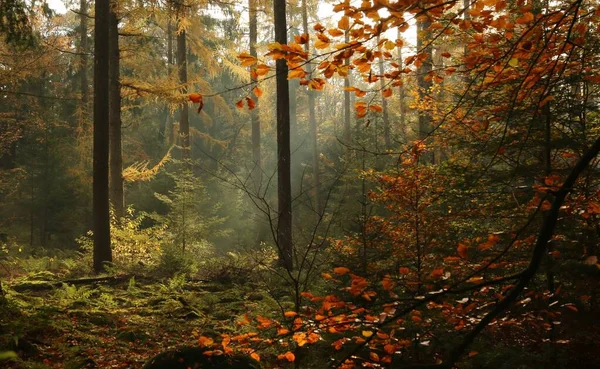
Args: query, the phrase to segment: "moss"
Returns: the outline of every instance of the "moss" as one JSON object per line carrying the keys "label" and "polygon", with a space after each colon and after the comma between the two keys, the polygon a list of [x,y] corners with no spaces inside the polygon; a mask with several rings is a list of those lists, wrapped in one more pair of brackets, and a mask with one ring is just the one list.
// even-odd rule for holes
{"label": "moss", "polygon": [[206,350],[199,347],[183,347],[178,349],[161,353],[150,360],[143,366],[143,369],[185,369],[189,368],[206,369],[260,369],[260,364],[254,360],[248,357],[239,355],[232,356],[226,355],[213,355],[211,356],[205,355]]}

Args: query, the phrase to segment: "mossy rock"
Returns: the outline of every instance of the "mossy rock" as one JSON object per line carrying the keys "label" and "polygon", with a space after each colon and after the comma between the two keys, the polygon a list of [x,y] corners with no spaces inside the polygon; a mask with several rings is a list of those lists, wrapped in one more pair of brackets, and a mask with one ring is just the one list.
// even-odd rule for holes
{"label": "mossy rock", "polygon": [[236,355],[232,356],[226,355],[205,355],[206,349],[198,347],[183,347],[178,349],[161,353],[148,361],[143,367],[143,369],[186,369],[190,368],[201,369],[260,369],[260,364],[251,358],[246,356]]}
{"label": "mossy rock", "polygon": [[264,299],[264,295],[262,293],[256,292],[252,292],[248,294],[246,298],[250,301],[261,301]]}
{"label": "mossy rock", "polygon": [[148,334],[142,331],[136,330],[128,330],[120,332],[119,332],[116,337],[120,340],[131,342],[142,341],[142,342],[148,340],[149,336]]}

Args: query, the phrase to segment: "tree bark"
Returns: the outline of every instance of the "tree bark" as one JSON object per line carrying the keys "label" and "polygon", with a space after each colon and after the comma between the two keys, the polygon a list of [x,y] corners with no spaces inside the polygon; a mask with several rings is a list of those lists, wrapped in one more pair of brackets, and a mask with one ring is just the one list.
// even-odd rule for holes
{"label": "tree bark", "polygon": [[[317,134],[317,126],[315,110],[315,91],[308,86],[307,95],[308,93],[308,103],[309,121],[311,141],[313,176],[313,198],[315,202],[315,209],[319,217],[322,211],[322,207],[319,195],[320,195],[320,183],[319,160],[319,156]],[[308,22],[308,13],[306,0],[302,0],[302,11],[303,33],[309,35]],[[310,49],[310,40],[304,44],[305,52],[309,53]],[[307,66],[307,72],[310,76],[312,73],[312,67],[310,63]]]}
{"label": "tree bark", "polygon": [[[406,111],[405,92],[405,88],[403,82],[398,88],[399,101],[400,113],[400,129],[404,137],[403,138],[406,143],[408,140],[406,126]],[[402,53],[402,46],[397,46],[398,58],[398,65],[399,65],[398,69],[402,71],[404,63]],[[402,39],[402,32],[398,29],[398,39]],[[403,80],[402,74],[397,77]]]}
{"label": "tree bark", "polygon": [[[350,116],[351,112],[350,105],[350,95],[349,86],[350,88],[349,69],[348,74],[344,79],[344,145],[350,145],[351,135],[351,120]],[[349,34],[347,30],[345,32],[345,43],[349,43]],[[350,62],[347,57],[345,61],[345,66],[349,66]]]}
{"label": "tree bark", "polygon": [[[277,160],[278,182],[278,209],[277,244],[279,251],[280,263],[290,272],[293,268],[292,219],[291,174],[290,122],[290,115],[289,111],[290,103],[289,97],[288,68],[285,59],[279,59],[276,63],[277,121]],[[274,0],[275,41],[281,44],[287,44],[286,0]]]}
{"label": "tree bark", "polygon": [[[188,84],[187,66],[186,30],[181,28],[181,21],[183,17],[183,6],[179,4],[178,15],[178,24],[179,32],[177,36],[177,60],[179,80],[181,86],[181,90],[184,95],[187,95],[188,91],[187,82]],[[180,106],[180,122],[179,133],[181,141],[182,153],[182,159],[186,160],[190,158],[190,146],[189,123],[189,111],[187,101]]]}
{"label": "tree bark", "polygon": [[[261,159],[261,132],[260,119],[258,115],[258,99],[252,97],[255,101],[256,105],[255,109],[251,111],[251,145],[253,166],[252,170],[254,185],[255,186],[254,190],[258,191],[262,180]],[[257,54],[256,46],[257,42],[257,0],[248,0],[249,12],[249,45],[250,55],[256,58]],[[258,81],[251,75],[252,84]]]}
{"label": "tree bark", "polygon": [[124,183],[122,173],[122,144],[121,115],[120,74],[120,56],[119,47],[118,20],[116,12],[116,1],[111,1],[111,8],[109,26],[109,46],[110,50],[109,71],[110,76],[109,81],[110,85],[109,90],[110,101],[109,105],[110,149],[110,162],[109,166],[110,188],[110,198],[114,211],[115,216],[118,220],[124,216]]}
{"label": "tree bark", "polygon": [[81,100],[83,109],[87,109],[89,102],[89,92],[88,69],[88,54],[89,50],[88,43],[88,5],[86,0],[80,0],[80,64],[80,78]]}
{"label": "tree bark", "polygon": [[[419,100],[422,104],[427,100],[428,94],[432,85],[431,79],[427,78],[432,70],[432,64],[431,45],[427,45],[430,41],[428,38],[429,34],[428,29],[431,24],[431,20],[423,20],[417,22],[417,53],[427,53],[427,57],[423,62],[422,66],[417,71],[417,80],[419,96]],[[422,109],[418,109],[419,135],[419,139],[424,142],[427,139],[431,132],[431,118],[429,114],[426,110],[421,108]],[[433,151],[430,151],[422,157],[424,163],[434,164],[434,156]]]}
{"label": "tree bark", "polygon": [[[381,97],[382,99],[382,116],[384,133],[384,137],[385,149],[390,150],[392,145],[391,142],[391,131],[387,100],[387,98],[383,95],[383,91],[385,87],[385,83],[384,74],[385,73],[383,61],[383,57],[380,57],[378,63],[380,77],[380,87],[382,91]],[[381,52],[380,38],[377,35],[378,50]]]}
{"label": "tree bark", "polygon": [[108,179],[109,171],[109,56],[109,19],[110,7],[109,0],[97,0],[95,6],[94,79],[94,94],[93,157],[93,199],[94,269],[96,273],[103,272],[106,262],[112,262],[112,254],[110,244],[109,197],[109,183]]}

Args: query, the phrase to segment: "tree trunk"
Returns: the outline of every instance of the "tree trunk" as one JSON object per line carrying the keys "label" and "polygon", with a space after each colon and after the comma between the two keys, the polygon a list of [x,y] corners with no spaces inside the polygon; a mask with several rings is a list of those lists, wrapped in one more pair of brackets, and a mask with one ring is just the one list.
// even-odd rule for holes
{"label": "tree trunk", "polygon": [[120,83],[119,79],[120,73],[119,69],[120,63],[118,26],[118,20],[116,12],[116,1],[111,2],[109,41],[110,54],[109,67],[110,74],[109,83],[109,94],[110,98],[109,109],[110,145],[110,162],[109,166],[110,188],[110,198],[116,218],[119,219],[124,216],[124,187],[122,172],[122,143],[121,120],[121,106]]}
{"label": "tree trunk", "polygon": [[[385,88],[385,84],[384,73],[385,73],[383,61],[383,57],[380,57],[378,62],[380,78],[380,87],[382,91],[381,97],[382,99],[382,116],[384,133],[384,137],[385,149],[389,150],[392,146],[391,141],[391,130],[389,116],[388,108],[387,99],[383,94],[383,89]],[[381,53],[380,39],[378,35],[377,38],[378,49]]]}
{"label": "tree trunk", "polygon": [[[277,245],[279,249],[280,263],[290,272],[293,268],[292,219],[291,174],[290,124],[289,106],[290,102],[289,97],[288,68],[285,59],[279,59],[276,63],[277,121],[277,160],[278,182],[278,208]],[[287,45],[286,0],[274,0],[275,41]]]}
{"label": "tree trunk", "polygon": [[[252,170],[254,186],[255,186],[254,190],[258,192],[262,180],[261,159],[261,134],[260,119],[258,113],[258,99],[252,97],[257,105],[255,109],[251,111],[251,142],[253,166]],[[257,0],[249,0],[248,4],[249,8],[249,45],[250,55],[256,58],[257,54],[256,46],[257,40]],[[256,83],[257,79],[251,76],[252,83]]]}
{"label": "tree trunk", "polygon": [[[311,141],[313,176],[313,197],[315,204],[315,209],[319,217],[322,211],[322,207],[319,195],[320,193],[319,153],[318,150],[317,129],[317,125],[315,111],[315,91],[308,86],[307,92],[308,96],[308,103],[309,121]],[[302,11],[303,33],[309,35],[308,22],[308,13],[306,0],[302,0]],[[310,40],[304,46],[305,52],[309,53],[310,49]],[[310,63],[307,66],[307,72],[310,76],[312,73],[312,67]]]}
{"label": "tree trunk", "polygon": [[[350,116],[351,112],[350,105],[350,90],[349,92],[350,82],[349,75],[350,71],[348,69],[348,75],[344,79],[344,145],[350,145],[351,135],[351,120]],[[349,43],[349,33],[347,29],[345,32],[345,43]],[[345,67],[350,65],[349,59],[347,57],[345,61]]]}
{"label": "tree trunk", "polygon": [[[406,111],[405,92],[405,88],[403,83],[398,87],[399,102],[400,112],[400,129],[402,133],[404,141],[407,142],[409,141],[407,136],[406,123]],[[402,46],[397,46],[398,58],[398,69],[402,70],[404,65],[402,53]],[[398,29],[398,39],[402,39],[402,32]],[[401,73],[398,78],[399,78],[403,81],[403,76]]]}
{"label": "tree trunk", "polygon": [[[417,22],[417,53],[427,53],[427,57],[424,61],[422,65],[417,71],[417,82],[419,91],[419,99],[420,103],[424,103],[427,99],[432,83],[430,78],[427,78],[432,69],[432,64],[431,45],[427,45],[430,41],[428,38],[429,34],[428,29],[431,24],[430,20],[423,20]],[[431,118],[428,111],[424,109],[418,109],[419,135],[419,139],[424,142],[427,139],[431,132]],[[433,151],[430,151],[422,157],[424,163],[434,164],[434,156]]]}
{"label": "tree trunk", "polygon": [[109,19],[110,7],[109,0],[97,0],[95,6],[94,79],[94,95],[93,158],[93,221],[94,243],[94,269],[96,273],[103,272],[106,263],[112,261],[112,254],[110,244],[109,195],[108,177],[109,173],[109,95]]}
{"label": "tree trunk", "polygon": [[[181,85],[182,94],[187,95],[188,91],[187,82],[188,84],[187,69],[187,58],[186,35],[186,30],[181,28],[181,21],[183,17],[183,6],[180,6],[178,10],[178,15],[179,32],[177,36],[177,62],[180,86]],[[187,101],[181,105],[180,112],[180,121],[179,134],[181,139],[182,155],[182,159],[186,160],[190,158],[190,147],[189,124],[189,111]]]}
{"label": "tree trunk", "polygon": [[80,78],[81,100],[83,109],[87,109],[89,102],[89,92],[88,69],[88,54],[89,50],[88,43],[88,5],[86,0],[80,0],[80,64]]}

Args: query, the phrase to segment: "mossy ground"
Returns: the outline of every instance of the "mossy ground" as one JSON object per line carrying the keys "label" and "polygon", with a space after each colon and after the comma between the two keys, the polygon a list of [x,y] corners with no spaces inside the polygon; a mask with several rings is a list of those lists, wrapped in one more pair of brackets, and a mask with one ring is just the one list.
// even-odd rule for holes
{"label": "mossy ground", "polygon": [[277,308],[273,301],[254,284],[238,285],[186,281],[177,277],[171,280],[160,281],[148,279],[123,279],[120,283],[57,287],[53,288],[22,288],[29,280],[13,280],[5,283],[6,299],[1,308],[3,312],[0,316],[0,351],[11,350],[18,352],[19,360],[1,363],[3,368],[64,368],[68,369],[87,368],[141,368],[147,359],[169,348],[185,345],[196,345],[199,335],[218,337],[223,333],[235,333],[242,328],[235,321],[249,311],[268,311]]}

